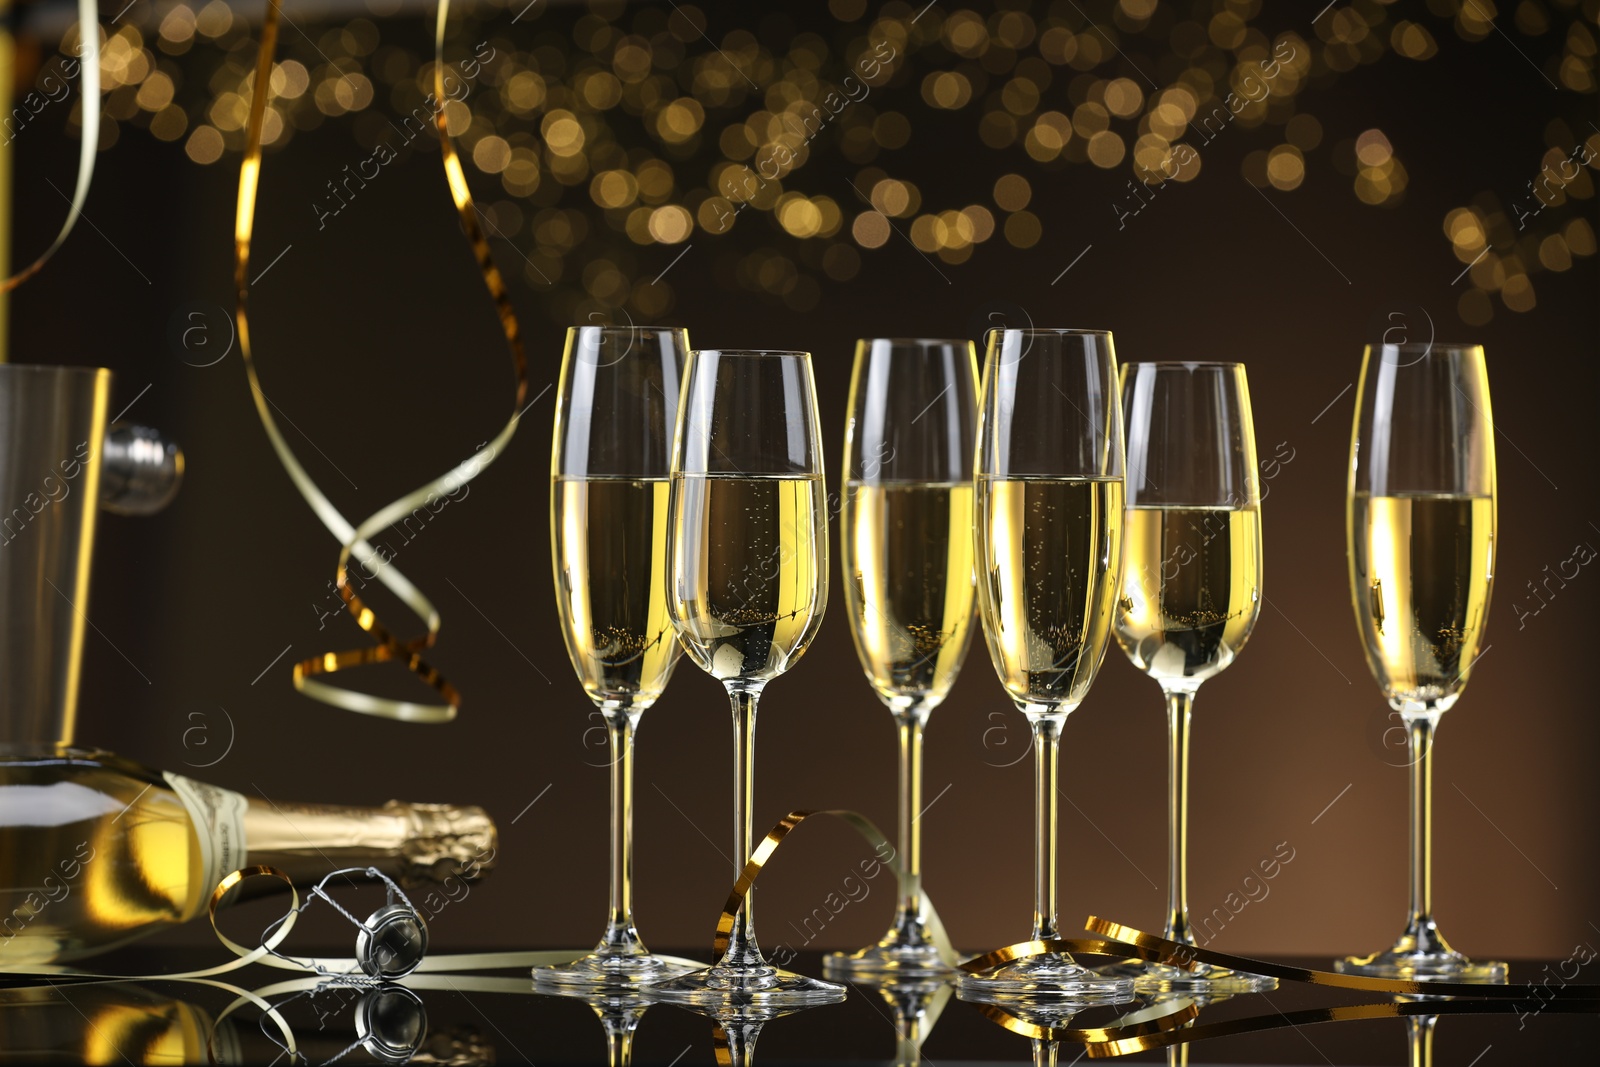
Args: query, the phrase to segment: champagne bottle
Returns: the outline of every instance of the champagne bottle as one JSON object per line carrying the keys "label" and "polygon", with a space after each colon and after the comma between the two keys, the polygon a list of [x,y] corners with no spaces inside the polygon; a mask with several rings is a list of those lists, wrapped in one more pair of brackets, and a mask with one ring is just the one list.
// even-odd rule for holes
{"label": "champagne bottle", "polygon": [[[276,867],[302,888],[340,866],[374,867],[397,881],[475,879],[493,864],[497,830],[482,808],[394,802],[370,808],[284,803],[263,797],[249,797],[174,774],[153,771],[102,751],[54,747],[0,752],[0,970],[75,959],[101,952],[205,912],[214,888],[224,875],[249,863]],[[254,878],[239,886],[246,896],[286,888],[279,879]]]}

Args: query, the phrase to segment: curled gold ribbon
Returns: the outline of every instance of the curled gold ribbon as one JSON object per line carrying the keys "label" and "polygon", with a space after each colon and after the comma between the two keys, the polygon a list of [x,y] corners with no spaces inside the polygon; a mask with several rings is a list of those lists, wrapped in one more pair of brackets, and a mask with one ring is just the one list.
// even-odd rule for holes
{"label": "curled gold ribbon", "polygon": [[961,963],[958,969],[970,973],[980,973],[1022,958],[1057,953],[1096,955],[1127,959],[1138,959],[1191,970],[1195,964],[1178,953],[1117,940],[1081,938],[1065,938],[1031,940],[1001,947]]}
{"label": "curled gold ribbon", "polygon": [[[726,952],[738,911],[742,908],[757,877],[783,841],[805,821],[818,814],[840,819],[852,827],[880,854],[881,848],[888,847],[893,857],[883,862],[903,885],[905,877],[898,852],[871,820],[856,812],[844,808],[814,811],[794,810],[782,818],[761,840],[742,869],[718,919],[713,946],[718,959]],[[957,967],[958,955],[930,898],[923,894],[924,927],[943,961],[952,968]]]}
{"label": "curled gold ribbon", "polygon": [[1203,963],[1230,970],[1318,986],[1397,995],[1443,996],[1478,999],[1513,1000],[1529,996],[1536,987],[1552,997],[1585,1000],[1600,1000],[1600,985],[1569,985],[1556,989],[1505,983],[1454,983],[1438,981],[1389,979],[1322,971],[1260,961],[1179,943],[1095,916],[1089,916],[1085,928],[1132,949],[1157,952],[1167,962]]}
{"label": "curled gold ribbon", "polygon": [[[231,972],[253,964],[304,973],[317,981],[326,980],[327,972],[361,974],[359,961],[353,957],[290,957],[276,952],[296,925],[301,900],[292,878],[273,866],[251,865],[231,872],[219,881],[208,899],[208,915],[214,934],[235,958],[227,963],[186,972],[154,974],[118,974],[88,971],[57,964],[34,964],[16,968],[0,967],[0,975],[94,979],[116,981],[203,980]],[[290,906],[266,940],[251,949],[223,934],[217,923],[217,912],[232,889],[251,877],[274,877],[289,888]],[[587,955],[588,950],[518,950],[510,951],[427,955],[407,979],[427,973],[446,974],[474,971],[491,971],[566,964]],[[482,979],[485,990],[504,980],[511,985],[494,991],[527,987],[526,976],[517,980]],[[676,963],[700,967],[700,961],[666,957]],[[417,985],[421,988],[455,988],[451,986]]]}
{"label": "curled gold ribbon", "polygon": [[[477,211],[448,130],[444,108],[437,113],[443,163],[449,188],[483,280],[494,303],[512,358],[516,386],[511,417],[483,450],[352,527],[306,471],[278,427],[258,377],[248,330],[249,260],[262,157],[261,137],[277,41],[281,0],[268,0],[262,28],[242,161],[235,225],[235,280],[240,351],[257,414],[281,465],[309,507],[341,544],[335,585],[348,611],[376,643],[365,648],[329,653],[297,663],[292,672],[297,691],[325,703],[357,712],[403,721],[438,723],[454,719],[461,694],[421,654],[435,643],[442,619],[430,599],[374,550],[368,538],[419,508],[457,491],[501,455],[517,428],[527,390],[526,363],[517,318],[476,217]],[[315,678],[358,665],[398,662],[438,694],[443,703],[421,703],[383,698]],[[426,634],[405,641],[395,636],[349,585],[348,563],[354,552],[368,571],[427,624]],[[435,81],[438,100],[444,100],[444,56],[449,0],[440,0],[435,27]]]}
{"label": "curled gold ribbon", "polygon": [[[973,1003],[980,1013],[1006,1030],[1038,1040],[1083,1044],[1086,1059],[1106,1059],[1198,1041],[1331,1022],[1346,1022],[1422,1016],[1514,1014],[1517,1006],[1490,1000],[1406,1001],[1332,1006],[1248,1016],[1211,1023],[1195,1022],[1200,1011],[1193,1001],[1179,996],[1172,1003],[1153,1006],[1163,1014],[1154,1018],[1143,1018],[1151,1009],[1126,1016],[1100,1028],[1053,1027],[1028,1021],[995,1004]],[[1557,1014],[1595,1014],[1600,1004],[1576,1000],[1547,1005],[1543,1010]]]}
{"label": "curled gold ribbon", "polygon": [[0,283],[0,293],[12,291],[40,271],[64,243],[81,215],[92,181],[100,131],[100,29],[94,0],[78,0],[79,51],[81,96],[80,148],[75,188],[65,220],[53,241],[32,263]]}
{"label": "curled gold ribbon", "polygon": [[[1088,1045],[1098,1044],[1102,1045],[1144,1041],[1153,1036],[1167,1033],[1198,1019],[1199,1009],[1194,1001],[1179,997],[1170,1002],[1158,1004],[1127,1014],[1100,1028],[1078,1028],[1054,1027],[1025,1020],[998,1005],[982,1002],[972,1002],[980,1014],[1008,1030],[1037,1040],[1064,1041]],[[1154,1044],[1140,1047],[1158,1047]]]}

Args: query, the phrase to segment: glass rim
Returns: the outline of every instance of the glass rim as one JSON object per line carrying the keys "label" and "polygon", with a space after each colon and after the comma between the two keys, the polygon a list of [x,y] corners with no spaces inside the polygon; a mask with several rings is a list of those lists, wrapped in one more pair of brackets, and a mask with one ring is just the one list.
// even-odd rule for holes
{"label": "glass rim", "polygon": [[688,355],[701,356],[712,355],[720,357],[753,358],[798,358],[807,360],[811,359],[811,353],[799,350],[737,349],[691,349]]}
{"label": "glass rim", "polygon": [[1214,369],[1218,370],[1245,369],[1247,365],[1241,361],[1172,360],[1147,360],[1126,362],[1121,365],[1125,368],[1152,367],[1160,369]]}
{"label": "glass rim", "polygon": [[687,327],[679,325],[653,325],[649,326],[633,325],[599,324],[589,324],[585,325],[572,325],[567,327],[568,336],[585,331],[608,332],[650,333],[673,332],[687,332]]}
{"label": "glass rim", "polygon": [[16,377],[29,376],[75,378],[114,374],[110,368],[91,366],[0,362],[0,376],[11,376]]}
{"label": "glass rim", "polygon": [[989,327],[985,332],[985,338],[996,332],[1015,333],[1026,336],[1098,336],[1112,338],[1112,331],[1097,329],[1018,327]]}
{"label": "glass rim", "polygon": [[1368,342],[1365,347],[1368,351],[1377,350],[1391,350],[1409,352],[1419,352],[1426,355],[1437,349],[1449,352],[1456,352],[1473,349],[1483,350],[1482,342],[1449,342],[1436,340],[1427,342],[1404,342],[1400,343]]}
{"label": "glass rim", "polygon": [[969,339],[914,337],[862,337],[857,340],[858,345],[872,345],[880,342],[897,345],[913,345],[925,347],[932,346],[970,346],[974,343]]}

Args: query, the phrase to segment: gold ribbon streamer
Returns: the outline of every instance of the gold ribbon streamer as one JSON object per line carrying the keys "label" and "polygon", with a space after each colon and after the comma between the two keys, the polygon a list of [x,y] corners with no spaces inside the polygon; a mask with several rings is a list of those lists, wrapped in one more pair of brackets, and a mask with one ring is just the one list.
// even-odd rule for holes
{"label": "gold ribbon streamer", "polygon": [[[1198,962],[1236,971],[1318,986],[1397,995],[1443,996],[1480,999],[1515,999],[1529,996],[1536,987],[1530,984],[1459,983],[1390,979],[1322,971],[1260,961],[1179,943],[1095,916],[1089,916],[1085,928],[1129,947],[1158,953],[1164,962],[1190,966]],[[1559,989],[1542,991],[1556,998],[1600,1000],[1600,985],[1567,985]]]}
{"label": "gold ribbon streamer", "polygon": [[[1411,1001],[1332,1006],[1250,1016],[1211,1023],[1188,1025],[1199,1017],[1195,1002],[1179,996],[1169,1014],[1154,1022],[1134,1022],[1136,1015],[1126,1016],[1103,1028],[1054,1027],[1027,1021],[996,1005],[973,1003],[980,1013],[1008,1031],[1039,1040],[1069,1042],[1084,1045],[1087,1059],[1106,1059],[1198,1041],[1331,1022],[1347,1022],[1419,1016],[1514,1014],[1516,1006],[1489,1000]],[[1600,1004],[1571,1000],[1547,1006],[1544,1010],[1557,1014],[1595,1014]]]}
{"label": "gold ribbon streamer", "polygon": [[1025,1020],[997,1005],[983,1002],[972,1002],[978,1012],[1009,1031],[1038,1040],[1065,1041],[1089,1045],[1144,1041],[1152,1036],[1173,1031],[1198,1018],[1199,1009],[1193,1000],[1178,998],[1168,1003],[1158,1004],[1127,1014],[1100,1028],[1076,1028],[1054,1027]]}
{"label": "gold ribbon streamer", "polygon": [[[497,458],[516,432],[527,390],[526,362],[517,319],[476,217],[477,211],[449,133],[443,107],[437,114],[444,168],[450,191],[485,285],[493,299],[511,355],[516,385],[511,417],[483,450],[352,527],[305,470],[278,427],[258,377],[248,330],[249,260],[262,157],[261,137],[277,41],[281,0],[269,0],[263,22],[241,167],[235,227],[235,279],[240,350],[258,417],[281,464],[306,503],[341,544],[335,585],[349,612],[376,643],[366,648],[329,653],[295,664],[292,677],[297,691],[324,703],[361,713],[403,721],[438,723],[454,719],[461,694],[421,656],[436,640],[442,619],[430,599],[375,551],[368,538],[424,505],[457,491]],[[429,704],[387,699],[316,679],[358,665],[399,662],[437,693],[444,703]],[[361,554],[363,567],[428,625],[425,635],[401,641],[385,626],[349,585],[348,564],[353,552]],[[444,52],[449,0],[440,0],[435,29],[435,79],[437,98],[444,101]]]}
{"label": "gold ribbon streamer", "polygon": [[[1334,1006],[1252,1016],[1212,1023],[1207,1023],[1145,1035],[1123,1035],[1108,1030],[1102,1037],[1086,1041],[1086,1057],[1090,1059],[1110,1058],[1197,1041],[1330,1022],[1344,1022],[1420,1016],[1512,1014],[1515,1006],[1487,1000],[1461,1000],[1463,1001],[1382,1003]],[[1599,1006],[1595,1004],[1570,1000],[1547,1008],[1549,1012],[1593,1014]]]}
{"label": "gold ribbon streamer", "polygon": [[[117,974],[87,971],[62,965],[40,964],[17,968],[0,967],[0,975],[77,978],[116,981],[201,980],[232,972],[253,964],[306,973],[318,981],[327,979],[326,971],[364,978],[359,961],[353,957],[289,957],[274,954],[296,925],[301,899],[293,881],[282,871],[271,866],[253,865],[229,873],[217,884],[208,901],[208,917],[218,941],[236,957],[227,963],[188,972],[153,974]],[[223,934],[217,923],[217,910],[232,889],[250,877],[276,877],[290,889],[290,906],[270,937],[254,948],[248,948]],[[426,956],[411,975],[518,969],[570,963],[588,954],[588,950],[569,949],[440,954]],[[697,967],[704,965],[699,961],[666,956],[673,962]],[[526,977],[508,981],[521,988],[529,985]],[[491,983],[502,980],[482,979]]]}
{"label": "gold ribbon streamer", "polygon": [[[816,815],[832,816],[849,824],[881,855],[881,849],[887,846],[893,857],[883,863],[892,870],[903,888],[905,879],[899,853],[877,827],[863,815],[845,808],[815,811],[794,810],[778,821],[752,852],[728,897],[718,921],[714,941],[714,955],[719,958],[726,952],[737,913],[743,905],[757,877],[783,841],[806,820]],[[924,925],[942,960],[950,967],[956,967],[959,957],[930,898],[923,893]]]}
{"label": "gold ribbon streamer", "polygon": [[1139,959],[1190,970],[1194,969],[1193,961],[1187,961],[1181,954],[1117,940],[1073,938],[1032,940],[1001,947],[961,963],[958,969],[970,973],[980,973],[1022,958],[1057,953],[1098,955],[1126,959]]}
{"label": "gold ribbon streamer", "polygon": [[92,182],[100,128],[100,29],[94,0],[78,0],[79,53],[81,96],[80,148],[75,188],[65,220],[53,241],[35,261],[0,284],[0,293],[12,291],[40,271],[64,243],[81,215]]}

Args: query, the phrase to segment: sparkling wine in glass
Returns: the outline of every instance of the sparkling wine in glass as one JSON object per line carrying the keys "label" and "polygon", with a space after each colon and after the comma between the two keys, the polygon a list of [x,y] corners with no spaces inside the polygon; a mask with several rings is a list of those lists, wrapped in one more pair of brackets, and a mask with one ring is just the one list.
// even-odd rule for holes
{"label": "sparkling wine in glass", "polygon": [[1372,675],[1408,730],[1410,769],[1410,903],[1406,928],[1392,948],[1368,956],[1344,958],[1334,965],[1342,972],[1412,980],[1504,982],[1509,971],[1502,962],[1474,962],[1451,948],[1436,928],[1431,905],[1431,792],[1433,739],[1440,717],[1456,703],[1479,655],[1493,585],[1496,515],[1496,480],[1493,425],[1484,353],[1480,345],[1370,344],[1365,351],[1356,406],[1347,497],[1348,564],[1354,613]]}
{"label": "sparkling wine in glass", "polygon": [[587,326],[569,329],[559,385],[552,457],[551,538],[556,599],[570,662],[608,732],[611,814],[609,915],[604,935],[591,953],[571,963],[533,969],[540,989],[585,993],[636,986],[690,969],[647,951],[636,930],[631,908],[633,743],[639,719],[665,689],[681,650],[667,610],[667,521],[671,441],[688,341],[683,329]]}
{"label": "sparkling wine in glass", "polygon": [[[975,558],[979,611],[991,658],[1005,689],[1031,725],[1036,758],[1034,940],[1059,939],[1056,911],[1059,742],[1067,716],[1086,698],[1110,638],[1122,561],[1124,447],[1120,395],[1111,334],[1100,331],[991,329],[987,339],[975,465]],[[1011,998],[1121,999],[1131,995],[1132,979],[1099,974],[1078,964],[1067,952],[1031,955],[961,979],[963,998],[1001,1001]]]}
{"label": "sparkling wine in glass", "polygon": [[841,549],[851,627],[860,662],[875,692],[895,717],[900,741],[898,827],[901,882],[894,922],[880,941],[857,952],[826,957],[829,972],[860,978],[927,978],[954,970],[929,937],[921,878],[920,828],[923,731],[930,712],[945,699],[960,669],[969,644],[975,592],[972,565],[972,463],[975,438],[977,377],[971,341],[868,339],[857,343],[845,444],[847,475],[841,515]]}
{"label": "sparkling wine in glass", "polygon": [[[689,658],[726,687],[734,722],[734,807],[736,875],[751,856],[754,789],[754,730],[758,701],[765,686],[799,661],[821,624],[827,593],[827,517],[819,427],[810,357],[804,352],[707,350],[692,352],[687,363],[672,456],[668,535],[667,608]],[[842,986],[780,971],[765,961],[755,940],[752,892],[735,917],[725,954],[716,965],[650,986],[653,997],[703,1007],[788,1007],[842,1000]]]}
{"label": "sparkling wine in glass", "polygon": [[[1245,367],[1237,363],[1164,362],[1125,364],[1122,369],[1122,400],[1127,429],[1123,586],[1114,623],[1118,642],[1134,665],[1161,684],[1168,719],[1168,911],[1164,937],[1183,944],[1194,945],[1186,898],[1188,755],[1192,704],[1199,685],[1229,666],[1245,645],[1261,609],[1262,535],[1254,432]],[[1116,969],[1134,975],[1140,992],[1236,993],[1275,988],[1276,980],[1200,964],[1190,971],[1157,963]]]}

